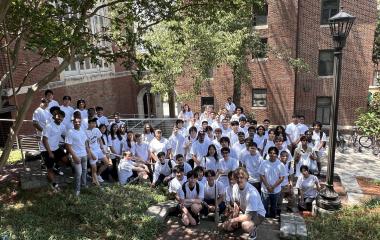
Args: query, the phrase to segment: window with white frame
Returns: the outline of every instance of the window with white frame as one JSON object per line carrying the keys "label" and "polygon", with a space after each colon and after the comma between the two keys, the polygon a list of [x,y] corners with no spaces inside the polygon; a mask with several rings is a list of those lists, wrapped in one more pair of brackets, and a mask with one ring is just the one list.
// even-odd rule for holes
{"label": "window with white frame", "polygon": [[[76,61],[71,63],[65,70],[65,75],[79,75],[89,73],[105,72],[111,70],[110,64],[106,60],[101,58],[97,59],[97,63],[93,63],[90,58],[86,58],[82,61]],[[107,8],[103,8],[98,10],[96,15],[91,17],[88,21],[88,28],[92,34],[98,34],[104,32],[109,25],[109,21],[106,17],[108,13]],[[103,40],[95,44],[101,47],[105,47],[111,49],[111,44]]]}
{"label": "window with white frame", "polygon": [[267,89],[253,89],[252,92],[252,107],[267,107]]}
{"label": "window with white frame", "polygon": [[373,83],[372,81],[372,86],[380,86],[380,70],[375,70],[374,72]]}

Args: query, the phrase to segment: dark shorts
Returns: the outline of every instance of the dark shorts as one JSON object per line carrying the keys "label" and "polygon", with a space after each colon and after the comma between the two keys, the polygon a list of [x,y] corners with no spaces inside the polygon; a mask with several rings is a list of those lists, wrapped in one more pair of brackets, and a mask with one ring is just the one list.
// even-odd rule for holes
{"label": "dark shorts", "polygon": [[63,149],[61,148],[56,149],[58,150],[53,151],[54,157],[55,158],[50,158],[48,153],[47,151],[43,151],[41,154],[45,164],[47,168],[48,169],[52,169],[54,165],[54,163],[57,163],[66,155]]}

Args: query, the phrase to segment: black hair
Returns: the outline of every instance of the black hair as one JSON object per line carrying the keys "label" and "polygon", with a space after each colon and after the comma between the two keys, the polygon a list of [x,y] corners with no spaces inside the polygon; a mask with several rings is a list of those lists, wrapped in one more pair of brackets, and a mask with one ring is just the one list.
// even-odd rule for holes
{"label": "black hair", "polygon": [[189,171],[186,175],[187,177],[187,179],[189,179],[193,177],[196,178],[198,178],[198,170],[197,172],[195,168],[194,170]]}
{"label": "black hair", "polygon": [[60,107],[58,106],[54,106],[49,109],[51,110],[49,110],[52,115],[53,115],[55,111],[61,111]]}
{"label": "black hair", "polygon": [[179,123],[183,123],[185,122],[181,119],[177,119],[175,123],[175,126],[178,126]]}
{"label": "black hair", "polygon": [[268,119],[264,119],[263,122],[270,122],[270,120]]}
{"label": "black hair", "polygon": [[318,121],[316,121],[313,123],[313,127],[318,126],[319,126],[321,130],[322,128],[322,123]]}
{"label": "black hair", "polygon": [[173,173],[182,172],[184,172],[184,167],[179,165],[175,165],[177,166],[174,166],[173,171]]}
{"label": "black hair", "polygon": [[310,168],[306,165],[302,165],[300,168],[300,172],[302,172],[304,170],[308,171],[310,174],[309,169]]}
{"label": "black hair", "polygon": [[211,131],[213,131],[213,128],[210,126],[206,126],[205,130],[206,132]]}
{"label": "black hair", "polygon": [[[150,123],[146,123],[144,124],[143,133],[145,134],[150,133],[154,133],[154,130],[151,124]],[[145,127],[146,127],[147,124],[150,128],[149,127],[149,131],[148,133]]]}
{"label": "black hair", "polygon": [[250,124],[253,125],[257,125],[257,120],[254,120],[254,119],[250,121]]}
{"label": "black hair", "polygon": [[206,171],[205,174],[206,177],[215,177],[216,175],[215,171],[211,169],[210,169]]}
{"label": "black hair", "polygon": [[88,119],[88,123],[95,122],[96,123],[97,122],[97,118],[91,118],[93,119]]}
{"label": "black hair", "polygon": [[243,112],[244,114],[244,110],[243,107],[239,106],[235,108],[237,109],[235,111],[238,109],[240,109],[242,114]]}
{"label": "black hair", "polygon": [[225,137],[221,137],[219,141],[220,143],[224,141],[224,142],[228,142],[228,147],[230,144],[230,139],[228,137],[224,136]]}
{"label": "black hair", "polygon": [[86,108],[86,103],[84,99],[80,99],[78,100],[77,101],[77,105],[76,103],[78,110],[80,105],[82,103],[84,103],[84,108]]}
{"label": "black hair", "polygon": [[203,122],[202,120],[202,125],[205,123],[209,124],[208,123],[208,121],[204,120]]}
{"label": "black hair", "polygon": [[71,102],[71,97],[66,95],[66,96],[63,97],[63,100],[70,100]]}
{"label": "black hair", "polygon": [[192,171],[196,173],[197,173],[197,178],[199,174],[199,172],[203,172],[204,174],[204,168],[201,166],[196,166]]}
{"label": "black hair", "polygon": [[237,121],[233,121],[229,124],[232,126],[239,126],[239,122]]}
{"label": "black hair", "polygon": [[157,155],[158,159],[159,158],[166,155],[165,154],[164,152],[159,152]]}
{"label": "black hair", "polygon": [[103,107],[100,106],[96,106],[95,110],[97,111],[95,112],[99,111],[103,111]]}
{"label": "black hair", "polygon": [[104,146],[105,143],[105,139],[103,138],[104,134],[107,138],[109,134],[108,131],[107,126],[104,124],[100,124],[98,127],[99,131],[102,127],[105,127],[106,131],[103,133],[102,134],[101,139]]}
{"label": "black hair", "polygon": [[54,95],[52,90],[48,89],[47,90],[46,89],[44,93],[45,97],[49,94],[49,93],[53,95]]}
{"label": "black hair", "polygon": [[182,158],[185,157],[181,154],[177,154],[175,157],[176,161],[178,158]]}
{"label": "black hair", "polygon": [[110,128],[110,132],[111,138],[112,140],[116,139],[116,136],[121,142],[122,138],[121,133],[120,134],[119,127],[116,131],[115,133],[113,129],[113,128],[116,124],[117,127],[117,124],[115,123],[113,123]]}
{"label": "black hair", "polygon": [[272,152],[270,151],[275,151],[276,155],[280,154],[279,153],[279,150],[274,146],[273,146],[268,149],[268,153]]}
{"label": "black hair", "polygon": [[268,131],[268,135],[270,132],[274,132],[272,133],[276,134],[275,129],[269,129]]}
{"label": "black hair", "polygon": [[230,148],[226,147],[222,147],[221,149],[221,153],[227,151],[229,154],[230,152]]}
{"label": "black hair", "polygon": [[247,144],[247,146],[248,148],[253,146],[253,147],[257,148],[257,143],[255,142],[251,142]]}
{"label": "black hair", "polygon": [[234,171],[230,171],[229,173],[228,171],[228,178],[229,180],[233,178],[234,176]]}
{"label": "black hair", "polygon": [[195,126],[191,126],[193,127],[190,127],[188,131],[189,131],[189,135],[192,131],[195,131],[197,134],[197,128]]}
{"label": "black hair", "polygon": [[239,136],[245,136],[245,133],[241,131],[240,131],[236,134]]}
{"label": "black hair", "polygon": [[217,162],[218,160],[218,155],[217,150],[214,144],[210,144],[208,147],[208,148],[207,152],[206,157],[209,157],[210,156],[209,151],[212,146],[215,150],[214,156],[213,156]]}

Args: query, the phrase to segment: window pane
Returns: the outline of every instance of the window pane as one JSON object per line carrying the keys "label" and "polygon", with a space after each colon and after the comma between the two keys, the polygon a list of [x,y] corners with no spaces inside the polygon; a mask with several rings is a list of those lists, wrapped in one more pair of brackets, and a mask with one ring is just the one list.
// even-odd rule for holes
{"label": "window pane", "polygon": [[267,105],[267,90],[265,89],[253,89],[252,92],[252,106],[255,107],[266,107]]}
{"label": "window pane", "polygon": [[253,25],[256,26],[258,26],[267,25],[268,7],[268,6],[266,3],[265,6],[262,8],[257,10],[253,13],[254,15],[254,21]]}
{"label": "window pane", "polygon": [[316,105],[316,115],[315,119],[323,124],[328,124],[330,123],[331,105],[331,97],[317,97]]}
{"label": "window pane", "polygon": [[324,109],[323,107],[323,119],[322,123],[325,124],[329,124],[330,120],[330,108],[325,107]]}
{"label": "window pane", "polygon": [[321,50],[319,54],[319,60],[318,75],[321,76],[329,76],[333,75],[334,59],[334,54],[332,50]]}
{"label": "window pane", "polygon": [[268,38],[261,38],[259,43],[258,43],[256,48],[252,55],[253,58],[267,58],[268,50]]}
{"label": "window pane", "polygon": [[321,13],[321,24],[328,24],[328,19],[338,13],[339,7],[339,0],[322,0]]}

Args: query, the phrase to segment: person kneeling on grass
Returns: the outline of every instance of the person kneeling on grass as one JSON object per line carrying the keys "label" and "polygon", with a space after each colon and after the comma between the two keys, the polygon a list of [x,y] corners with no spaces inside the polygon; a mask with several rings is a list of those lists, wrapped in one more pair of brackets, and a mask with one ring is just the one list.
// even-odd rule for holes
{"label": "person kneeling on grass", "polygon": [[175,199],[179,202],[178,207],[182,215],[182,221],[185,226],[191,225],[195,225],[199,224],[200,220],[199,214],[202,209],[202,202],[204,198],[204,189],[202,185],[197,182],[197,175],[195,171],[191,171],[187,173],[187,180],[178,191]]}
{"label": "person kneeling on grass", "polygon": [[134,177],[139,177],[139,179],[144,180],[148,179],[149,170],[147,166],[143,164],[139,163],[135,163],[133,160],[132,153],[129,151],[123,153],[123,159],[120,160],[120,162],[118,166],[118,175],[119,181],[121,185],[124,185],[129,182],[130,179]]}
{"label": "person kneeling on grass", "polygon": [[262,202],[259,194],[255,187],[247,182],[249,177],[248,173],[244,168],[240,167],[234,172],[235,178],[238,182],[233,187],[232,199],[234,203],[233,212],[228,220],[222,224],[223,229],[227,231],[233,231],[241,226],[244,231],[250,234],[248,239],[257,239],[257,234],[256,230],[258,225],[262,223],[265,217],[266,212]]}
{"label": "person kneeling on grass", "polygon": [[169,194],[170,199],[175,199],[175,195],[176,195],[178,191],[187,180],[187,178],[188,177],[184,176],[184,167],[179,165],[176,165],[173,169],[173,174],[175,174],[175,178],[172,179],[169,183]]}
{"label": "person kneeling on grass", "polygon": [[169,181],[173,178],[172,173],[173,164],[170,159],[165,159],[165,153],[160,151],[157,155],[158,161],[154,164],[153,181],[150,187],[156,187],[162,183],[167,186]]}
{"label": "person kneeling on grass", "polygon": [[210,169],[206,171],[206,177],[207,181],[204,187],[205,196],[203,204],[204,208],[202,209],[202,213],[206,216],[211,212],[216,212],[216,202],[219,209],[219,213],[222,214],[226,208],[226,205],[224,201],[225,195],[225,188],[224,184],[220,181],[216,181],[215,176],[216,178],[216,174],[214,170]]}

